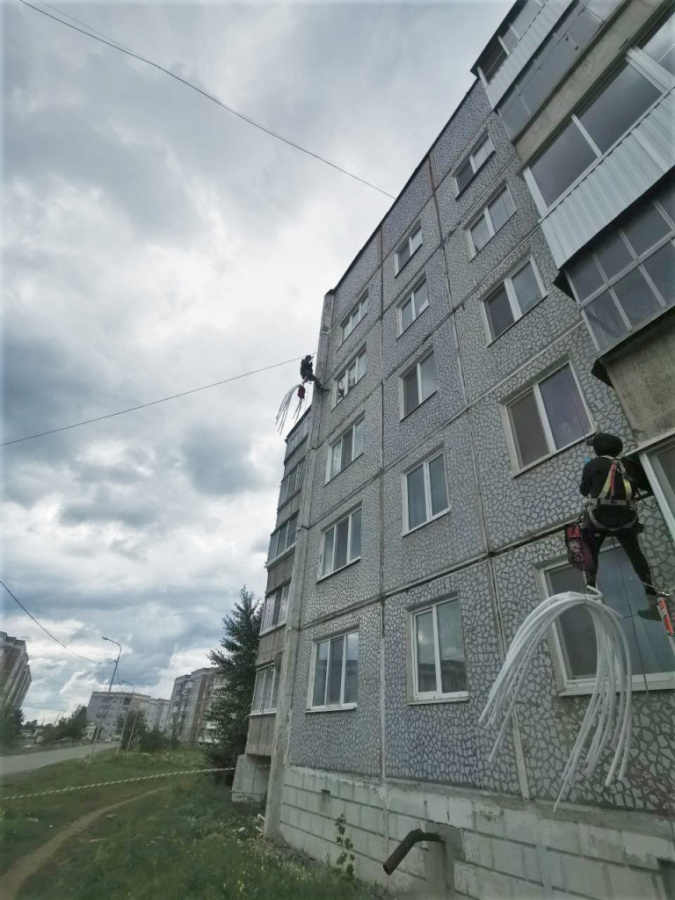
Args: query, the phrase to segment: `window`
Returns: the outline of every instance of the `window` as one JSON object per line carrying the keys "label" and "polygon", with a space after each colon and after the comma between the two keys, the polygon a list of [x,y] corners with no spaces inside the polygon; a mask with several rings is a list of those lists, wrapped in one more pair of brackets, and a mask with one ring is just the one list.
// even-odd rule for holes
{"label": "window", "polygon": [[422,229],[420,224],[415,226],[412,232],[402,243],[396,251],[395,258],[395,267],[397,275],[422,244]]}
{"label": "window", "polygon": [[627,58],[600,91],[575,114],[559,134],[531,166],[529,172],[546,208],[550,207],[577,179],[610,149],[672,85],[672,76],[664,70],[664,77],[658,85],[640,69],[640,56],[644,57],[643,51],[632,50]]}
{"label": "window", "polygon": [[366,315],[368,311],[368,293],[367,290],[354,307],[350,313],[343,321],[341,325],[341,342],[344,342],[347,338],[354,330],[359,323]]}
{"label": "window", "polygon": [[455,599],[441,602],[413,614],[414,698],[420,700],[467,697],[467,685],[460,601]]}
{"label": "window", "polygon": [[335,405],[343,400],[345,396],[349,393],[366,373],[366,348],[364,347],[357,356],[340,374],[335,381]]}
{"label": "window", "polygon": [[591,423],[570,365],[566,365],[530,388],[508,404],[508,413],[515,446],[518,468],[521,469],[571,444],[592,431]]}
{"label": "window", "polygon": [[486,81],[490,82],[507,57],[515,47],[541,8],[541,0],[528,0],[516,4],[509,19],[500,31],[497,37],[490,43],[480,59],[480,69]]}
{"label": "window", "polygon": [[443,453],[439,453],[404,475],[403,495],[404,515],[404,530],[408,532],[443,514],[448,508],[448,501],[445,466]]}
{"label": "window", "polygon": [[675,439],[669,439],[642,455],[641,459],[643,463],[662,513],[671,532],[671,536],[675,541]]}
{"label": "window", "polygon": [[[660,622],[649,622],[638,617],[637,610],[645,606],[644,590],[637,578],[625,553],[619,546],[607,546],[600,554],[598,588],[603,594],[603,602],[621,615],[620,623],[629,645],[635,687],[644,686],[644,675],[650,682],[675,673],[675,659],[669,645],[669,640]],[[555,639],[561,659],[564,687],[585,683],[588,688],[593,686],[597,662],[595,633],[589,614],[580,607],[564,612],[555,625]],[[583,574],[566,563],[554,567],[545,572],[547,591],[549,595],[565,591],[585,592]]]}
{"label": "window", "polygon": [[436,374],[433,351],[417,363],[402,377],[402,418],[409,414],[437,390]]}
{"label": "window", "polygon": [[645,53],[671,74],[675,74],[675,13],[673,13],[658,27],[656,31],[647,41],[642,48]]}
{"label": "window", "polygon": [[534,260],[530,258],[509,276],[497,290],[484,301],[484,305],[491,339],[496,339],[516,321],[537,303],[544,295],[544,290]]}
{"label": "window", "polygon": [[272,665],[257,670],[253,699],[251,710],[252,713],[267,713],[276,712],[278,685],[276,668]]}
{"label": "window", "polygon": [[365,418],[361,417],[335,442],[330,447],[327,464],[327,481],[334,477],[354,460],[363,453],[364,439]]}
{"label": "window", "polygon": [[426,278],[424,278],[398,307],[398,322],[399,334],[406,330],[421,313],[428,308],[429,304],[428,299],[428,288]]}
{"label": "window", "polygon": [[280,555],[295,544],[296,536],[297,514],[290,518],[272,534],[270,543],[269,560],[273,559]]}
{"label": "window", "polygon": [[293,494],[301,488],[304,476],[305,464],[304,458],[285,476],[281,483],[279,502],[280,505]]}
{"label": "window", "polygon": [[468,229],[471,241],[472,255],[477,254],[502,227],[515,212],[515,205],[509,190],[506,185],[492,200]]}
{"label": "window", "polygon": [[314,674],[311,695],[311,708],[337,708],[356,705],[357,699],[358,663],[358,631],[314,643]]}
{"label": "window", "polygon": [[361,555],[361,508],[360,506],[324,532],[323,536],[320,566],[321,578],[328,575],[359,559]]}
{"label": "window", "polygon": [[467,186],[474,176],[485,163],[494,150],[490,137],[486,134],[478,145],[458,169],[454,177],[458,195]]}
{"label": "window", "polygon": [[263,633],[285,623],[287,616],[290,587],[290,583],[278,589],[266,597],[262,615],[260,633]]}
{"label": "window", "polygon": [[309,420],[309,416],[305,415],[303,419],[295,428],[286,439],[287,446],[285,456],[288,457],[308,435]]}
{"label": "window", "polygon": [[604,351],[627,336],[630,332],[675,303],[675,213],[673,206],[675,186],[671,185],[653,200],[641,204],[624,224],[599,242],[566,268],[566,273],[598,349]]}

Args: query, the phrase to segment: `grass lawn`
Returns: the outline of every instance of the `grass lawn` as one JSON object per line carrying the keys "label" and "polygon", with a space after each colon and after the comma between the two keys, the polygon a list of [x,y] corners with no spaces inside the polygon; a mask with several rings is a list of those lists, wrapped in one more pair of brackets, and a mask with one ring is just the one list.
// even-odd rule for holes
{"label": "grass lawn", "polygon": [[[122,751],[116,759],[112,750],[94,755],[90,766],[83,760],[72,760],[9,777],[0,782],[0,872],[6,871],[15,861],[40,846],[52,837],[58,829],[88,812],[138,794],[168,782],[169,779],[154,779],[23,800],[3,802],[3,798],[13,795],[192,768],[205,767],[203,755],[198,751],[171,751],[153,755]],[[193,781],[201,776],[186,776],[186,781]]]}
{"label": "grass lawn", "polygon": [[109,900],[268,900],[374,900],[382,896],[378,891],[300,856],[283,851],[263,841],[256,829],[255,813],[232,806],[228,787],[215,784],[205,775],[177,784],[172,781],[168,789],[119,809],[112,817],[98,819],[87,831],[65,844],[58,853],[25,883],[19,895],[20,900],[88,900],[101,896]]}

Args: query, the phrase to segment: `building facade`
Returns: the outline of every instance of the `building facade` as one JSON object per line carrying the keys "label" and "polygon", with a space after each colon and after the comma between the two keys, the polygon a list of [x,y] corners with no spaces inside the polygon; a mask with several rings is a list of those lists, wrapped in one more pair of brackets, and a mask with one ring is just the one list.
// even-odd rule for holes
{"label": "building facade", "polygon": [[[248,745],[271,761],[265,829],[322,860],[337,856],[335,817],[344,814],[360,877],[387,882],[381,863],[413,828],[440,834],[444,843],[418,843],[388,881],[421,897],[674,897],[675,657],[661,624],[636,617],[645,595],[621,549],[608,540],[601,554],[599,585],[606,603],[622,614],[634,666],[632,760],[625,779],[605,786],[606,766],[590,778],[579,773],[568,801],[552,813],[564,766],[586,711],[595,673],[595,641],[587,613],[566,614],[533,659],[511,735],[494,763],[488,760],[495,736],[478,722],[510,642],[525,618],[547,595],[584,586],[566,560],[561,529],[582,511],[579,484],[589,437],[600,430],[621,435],[627,451],[642,459],[655,498],[641,508],[642,542],[658,586],[675,584],[675,336],[675,189],[673,7],[658,0],[529,0],[514,7],[477,60],[474,84],[379,226],[324,302],[316,369],[330,392],[314,398],[305,458],[304,490],[293,510],[294,558],[286,628],[267,656],[273,680],[257,683]],[[269,596],[292,574],[268,581]],[[291,520],[280,508],[275,535]]]}
{"label": "building facade", "polygon": [[201,716],[196,739],[199,744],[207,744],[216,742],[216,733],[217,727],[215,722],[209,720],[210,714],[214,704],[227,688],[227,680],[225,676],[214,672],[208,688],[203,712]]}
{"label": "building facade", "polygon": [[21,708],[32,680],[25,641],[13,637],[4,632],[0,631],[0,695],[2,702],[16,709]]}
{"label": "building facade", "polygon": [[119,722],[130,714],[135,715],[140,712],[144,714],[147,727],[151,729],[158,727],[163,730],[166,722],[169,700],[152,698],[148,695],[125,691],[94,691],[91,696],[87,708],[87,721],[100,727],[99,738],[104,740],[120,737],[122,729]]}
{"label": "building facade", "polygon": [[175,679],[169,706],[167,725],[167,734],[183,743],[193,743],[198,739],[215,670],[211,667],[205,667]]}

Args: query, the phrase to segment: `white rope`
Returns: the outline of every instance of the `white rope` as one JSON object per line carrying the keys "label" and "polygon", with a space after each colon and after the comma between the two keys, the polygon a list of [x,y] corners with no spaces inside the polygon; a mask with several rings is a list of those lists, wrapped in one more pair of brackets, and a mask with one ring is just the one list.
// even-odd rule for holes
{"label": "white rope", "polygon": [[624,777],[629,757],[631,738],[632,669],[629,647],[620,622],[620,615],[601,602],[601,593],[589,588],[589,593],[564,592],[549,597],[533,610],[521,625],[512,642],[479,721],[487,727],[496,727],[504,715],[490,758],[492,763],[503,742],[531,660],[557,618],[574,607],[583,607],[589,614],[595,630],[597,654],[597,664],[595,684],[577,739],[563,772],[561,788],[553,811],[569,789],[583,756],[586,778],[592,777],[608,744],[615,751],[605,782],[609,787],[618,772],[619,780]]}
{"label": "white rope", "polygon": [[284,397],[277,413],[275,420],[279,435],[283,432],[293,396],[298,388],[298,385],[296,385],[290,389]]}

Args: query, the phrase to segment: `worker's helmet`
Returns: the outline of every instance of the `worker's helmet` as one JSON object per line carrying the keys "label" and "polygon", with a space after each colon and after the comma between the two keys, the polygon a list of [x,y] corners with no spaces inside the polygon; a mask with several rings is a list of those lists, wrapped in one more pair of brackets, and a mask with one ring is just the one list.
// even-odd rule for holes
{"label": "worker's helmet", "polygon": [[594,450],[597,455],[602,456],[618,457],[621,453],[623,449],[623,442],[618,436],[607,433],[600,432],[594,436],[592,444]]}

